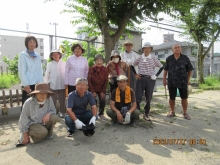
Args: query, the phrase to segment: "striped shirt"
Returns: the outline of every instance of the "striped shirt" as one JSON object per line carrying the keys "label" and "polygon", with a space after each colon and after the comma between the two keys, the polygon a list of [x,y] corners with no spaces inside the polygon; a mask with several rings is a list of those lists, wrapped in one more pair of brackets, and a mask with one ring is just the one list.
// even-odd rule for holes
{"label": "striped shirt", "polygon": [[144,56],[146,55],[142,54],[133,64],[135,67],[137,64],[138,68],[138,73],[142,75],[148,75],[150,76],[155,75],[155,67],[157,67],[161,68],[163,66],[158,59],[151,55],[150,55],[147,57]]}
{"label": "striped shirt", "polygon": [[66,62],[65,73],[65,84],[68,85],[75,86],[75,82],[77,78],[87,78],[88,76],[88,71],[89,67],[88,66],[88,62],[86,58],[82,56],[77,57],[74,55],[73,55],[69,57]]}

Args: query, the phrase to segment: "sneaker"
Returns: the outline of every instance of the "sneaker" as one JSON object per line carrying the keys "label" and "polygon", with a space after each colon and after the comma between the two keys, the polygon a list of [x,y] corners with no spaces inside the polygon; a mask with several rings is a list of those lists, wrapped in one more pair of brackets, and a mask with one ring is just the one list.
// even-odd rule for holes
{"label": "sneaker", "polygon": [[47,134],[46,139],[53,139],[53,135],[49,136]]}
{"label": "sneaker", "polygon": [[148,115],[149,114],[144,114],[143,117],[145,120],[150,122],[151,120]]}
{"label": "sneaker", "polygon": [[72,137],[74,132],[72,131],[67,131],[67,137]]}
{"label": "sneaker", "polygon": [[65,116],[65,114],[60,112],[59,115],[59,117],[64,118]]}
{"label": "sneaker", "polygon": [[105,120],[107,118],[103,115],[99,115],[99,118],[103,120]]}

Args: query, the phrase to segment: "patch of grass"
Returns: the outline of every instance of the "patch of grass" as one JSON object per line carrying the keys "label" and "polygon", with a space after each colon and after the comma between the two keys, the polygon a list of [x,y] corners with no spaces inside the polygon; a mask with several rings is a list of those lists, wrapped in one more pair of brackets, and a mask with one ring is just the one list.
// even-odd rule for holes
{"label": "patch of grass", "polygon": [[151,106],[151,111],[149,112],[157,114],[166,113],[167,111],[167,107],[162,104],[158,103],[156,104]]}
{"label": "patch of grass", "polygon": [[4,74],[0,76],[0,89],[7,88],[9,88],[13,85],[19,83],[19,79],[15,76],[10,74]]}
{"label": "patch of grass", "polygon": [[198,107],[194,106],[193,109],[200,109]]}
{"label": "patch of grass", "polygon": [[217,112],[213,110],[213,111],[210,112],[215,113]]}
{"label": "patch of grass", "polygon": [[206,148],[201,148],[200,151],[210,152],[210,149]]}
{"label": "patch of grass", "polygon": [[207,90],[220,90],[220,80],[217,76],[209,77],[211,76],[207,77],[204,79],[205,83],[204,84],[200,84],[199,87],[200,89]]}

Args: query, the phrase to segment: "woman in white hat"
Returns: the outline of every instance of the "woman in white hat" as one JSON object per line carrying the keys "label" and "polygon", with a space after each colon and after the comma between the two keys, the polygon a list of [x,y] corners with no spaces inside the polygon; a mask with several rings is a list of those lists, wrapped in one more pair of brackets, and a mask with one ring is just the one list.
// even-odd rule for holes
{"label": "woman in white hat", "polygon": [[135,92],[136,86],[136,79],[134,74],[132,70],[134,70],[135,69],[132,64],[133,64],[135,60],[140,56],[132,50],[133,46],[133,43],[131,41],[127,40],[128,41],[125,41],[124,45],[125,51],[120,54],[121,58],[122,61],[126,62],[129,67],[128,68],[127,72],[128,82],[128,86],[132,88]]}
{"label": "woman in white hat", "polygon": [[64,118],[66,111],[65,100],[66,96],[64,79],[65,71],[65,62],[61,60],[62,56],[62,55],[59,50],[53,50],[50,54],[50,58],[52,61],[47,64],[44,80],[44,82],[49,84],[51,90],[54,94],[52,97],[55,107],[58,98],[60,106],[59,116],[62,118]]}
{"label": "woman in white hat", "polygon": [[53,137],[53,128],[56,123],[57,120],[56,111],[52,98],[50,96],[54,94],[49,89],[49,85],[45,83],[40,83],[42,84],[36,84],[35,86],[35,90],[29,94],[31,97],[25,101],[20,117],[18,124],[19,128],[21,132],[20,135],[20,139],[16,145],[18,148],[18,146],[22,146],[28,144],[30,141],[30,136],[35,144],[45,138],[50,139],[54,138]]}
{"label": "woman in white hat", "polygon": [[[135,75],[137,79],[136,92],[137,109],[141,110],[140,109],[140,104],[142,100],[143,91],[144,93],[145,91],[146,104],[144,108],[145,112],[143,117],[144,117],[145,120],[150,121],[151,121],[148,115],[148,114],[150,110],[150,103],[152,98],[153,90],[155,85],[156,79],[163,69],[163,65],[160,62],[155,56],[151,55],[151,50],[152,52],[153,48],[149,42],[145,42],[142,48],[143,54],[133,63],[134,67],[136,64],[138,67],[138,74]],[[158,72],[155,75],[155,67],[159,67],[160,68]]]}

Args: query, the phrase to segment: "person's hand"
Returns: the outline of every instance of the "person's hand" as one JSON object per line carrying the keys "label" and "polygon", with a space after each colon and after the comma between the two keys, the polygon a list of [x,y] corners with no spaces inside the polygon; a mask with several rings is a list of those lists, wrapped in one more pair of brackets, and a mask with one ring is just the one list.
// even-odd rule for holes
{"label": "person's hand", "polygon": [[23,137],[22,144],[28,145],[26,144],[30,143],[30,139],[28,134],[25,133]]}
{"label": "person's hand", "polygon": [[154,75],[152,75],[151,78],[152,80],[156,80],[157,77]]}
{"label": "person's hand", "polygon": [[118,122],[122,122],[123,118],[122,114],[118,111],[117,111],[116,115],[117,113],[117,118]]}
{"label": "person's hand", "polygon": [[125,118],[125,122],[126,124],[130,123],[130,116],[131,116],[130,112],[127,112]]}
{"label": "person's hand", "polygon": [[105,96],[105,94],[104,93],[100,93],[101,98],[104,98]]}
{"label": "person's hand", "polygon": [[26,86],[22,89],[28,93],[32,92],[31,91],[29,84],[28,86]]}
{"label": "person's hand", "polygon": [[95,125],[96,117],[94,115],[90,120],[89,124],[93,123],[94,127]]}
{"label": "person's hand", "polygon": [[166,86],[167,84],[166,78],[164,79],[163,80],[163,85]]}
{"label": "person's hand", "polygon": [[135,76],[138,80],[139,79],[142,77],[138,74],[135,74]]}
{"label": "person's hand", "polygon": [[78,119],[74,121],[75,123],[76,128],[78,129],[82,129],[82,126],[85,126],[85,124],[79,120]]}
{"label": "person's hand", "polygon": [[92,93],[93,97],[96,97],[98,95],[94,92]]}
{"label": "person's hand", "polygon": [[45,115],[42,119],[43,126],[44,125],[46,125],[49,121],[51,113],[50,115],[49,113]]}

